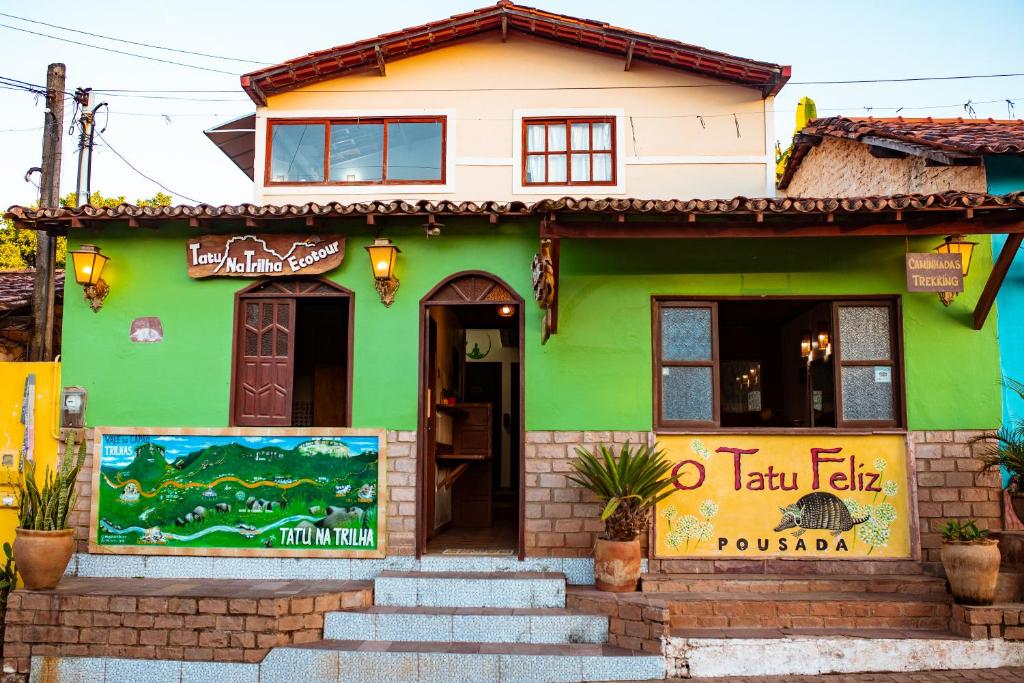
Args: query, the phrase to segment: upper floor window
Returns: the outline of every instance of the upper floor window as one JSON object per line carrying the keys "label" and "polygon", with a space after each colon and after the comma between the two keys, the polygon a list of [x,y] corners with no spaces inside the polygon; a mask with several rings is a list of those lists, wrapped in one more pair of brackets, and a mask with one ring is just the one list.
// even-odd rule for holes
{"label": "upper floor window", "polygon": [[614,117],[586,118],[563,118],[523,119],[523,185],[615,185],[615,121]]}
{"label": "upper floor window", "polygon": [[445,148],[446,134],[444,117],[402,117],[394,118],[299,120],[269,120],[269,145],[267,171],[267,184],[443,184],[445,180]]}

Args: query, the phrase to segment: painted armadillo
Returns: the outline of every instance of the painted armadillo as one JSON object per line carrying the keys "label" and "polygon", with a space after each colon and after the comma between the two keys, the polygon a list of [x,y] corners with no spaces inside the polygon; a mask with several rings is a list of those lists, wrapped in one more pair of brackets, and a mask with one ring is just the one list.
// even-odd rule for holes
{"label": "painted armadillo", "polygon": [[817,492],[804,495],[795,504],[779,509],[783,516],[774,531],[776,532],[795,527],[799,529],[793,534],[798,537],[808,529],[818,529],[831,530],[835,537],[866,521],[868,517],[854,518],[845,504],[836,496],[830,493]]}

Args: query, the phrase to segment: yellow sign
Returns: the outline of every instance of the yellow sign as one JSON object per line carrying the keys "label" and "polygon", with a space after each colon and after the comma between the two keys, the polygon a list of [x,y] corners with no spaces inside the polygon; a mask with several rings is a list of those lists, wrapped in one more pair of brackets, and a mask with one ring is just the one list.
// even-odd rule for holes
{"label": "yellow sign", "polygon": [[662,558],[735,558],[852,559],[909,558],[912,554],[911,510],[905,436],[899,435],[718,435],[661,436],[659,442],[675,465],[673,471],[682,475],[675,485],[676,491],[657,505],[655,526],[656,556]]}

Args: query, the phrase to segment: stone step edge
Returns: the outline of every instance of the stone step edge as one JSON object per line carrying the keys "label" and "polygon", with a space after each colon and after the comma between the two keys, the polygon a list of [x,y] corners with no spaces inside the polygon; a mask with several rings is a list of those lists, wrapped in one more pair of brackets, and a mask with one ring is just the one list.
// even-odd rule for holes
{"label": "stone step edge", "polygon": [[790,582],[813,581],[852,581],[872,583],[882,581],[904,581],[910,583],[927,583],[946,584],[944,578],[922,574],[889,574],[879,575],[857,574],[773,574],[751,573],[722,573],[718,574],[702,573],[651,573],[640,576],[643,582],[689,581],[711,581],[718,582],[741,581],[786,581]]}
{"label": "stone step edge", "polygon": [[306,643],[275,646],[272,650],[306,650],[372,653],[426,653],[539,656],[595,657],[625,657],[662,660],[662,656],[605,644],[570,643],[566,644],[531,643],[454,642],[446,641],[385,641],[325,639]]}
{"label": "stone step edge", "polygon": [[593,617],[607,619],[607,614],[564,608],[532,607],[501,608],[497,607],[458,607],[374,605],[360,610],[338,610],[326,612],[325,615],[340,615],[363,614],[388,615],[390,614],[405,615],[458,616],[520,616],[541,617],[545,616],[558,617]]}
{"label": "stone step edge", "polygon": [[453,581],[470,580],[560,581],[565,582],[566,577],[563,573],[555,572],[456,572],[406,571],[384,570],[373,580],[388,579],[441,580]]}
{"label": "stone step edge", "polygon": [[706,641],[739,639],[746,640],[759,640],[841,638],[883,640],[971,640],[966,637],[957,635],[949,631],[924,629],[909,629],[878,627],[810,628],[772,628],[726,627],[707,628],[671,627],[667,635],[672,638]]}

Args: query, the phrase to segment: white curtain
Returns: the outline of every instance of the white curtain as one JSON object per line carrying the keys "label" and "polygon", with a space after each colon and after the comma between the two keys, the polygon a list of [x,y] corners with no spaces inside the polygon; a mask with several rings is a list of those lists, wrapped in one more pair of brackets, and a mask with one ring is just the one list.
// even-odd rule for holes
{"label": "white curtain", "polygon": [[590,146],[590,134],[589,132],[590,124],[586,123],[573,123],[571,130],[571,146],[573,150],[589,150]]}
{"label": "white curtain", "polygon": [[572,181],[581,181],[585,182],[590,180],[590,154],[573,154],[571,158],[572,168],[571,166]]}
{"label": "white curtain", "polygon": [[611,181],[612,177],[612,154],[598,153],[593,155],[593,181]]}
{"label": "white curtain", "polygon": [[566,155],[548,155],[548,182],[566,182]]}
{"label": "white curtain", "polygon": [[611,123],[593,123],[593,148],[596,150],[609,150],[612,148],[611,133]]}
{"label": "white curtain", "polygon": [[548,151],[564,151],[566,148],[566,129],[565,125],[548,125]]}
{"label": "white curtain", "polygon": [[527,157],[527,182],[532,183],[545,182],[545,157],[542,155],[531,155]]}
{"label": "white curtain", "polygon": [[545,127],[542,125],[527,125],[527,151],[544,151],[544,145]]}

